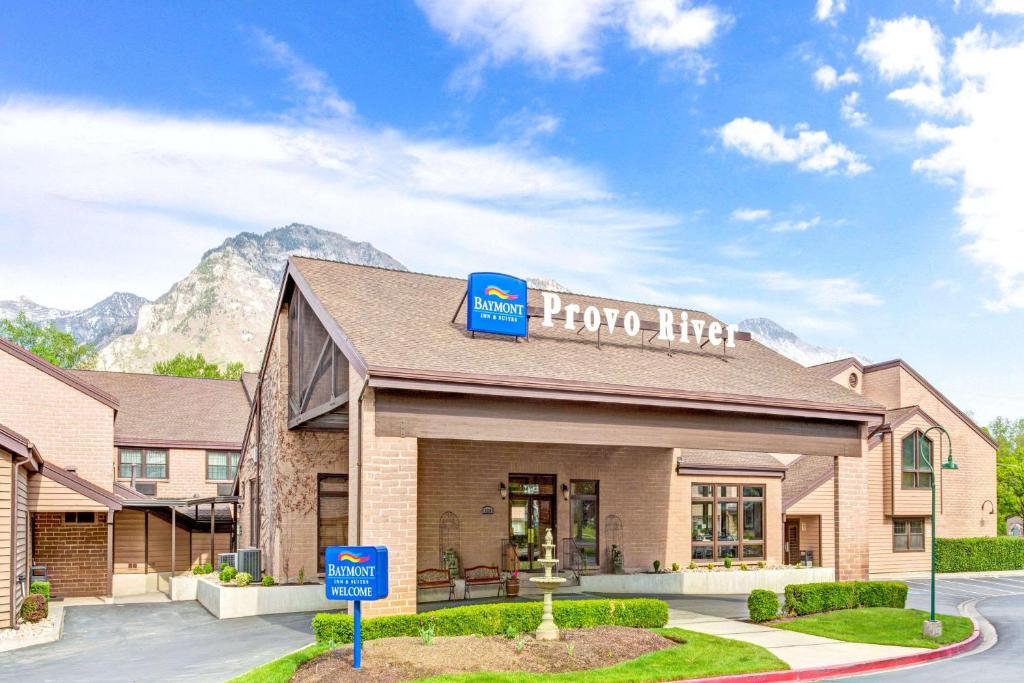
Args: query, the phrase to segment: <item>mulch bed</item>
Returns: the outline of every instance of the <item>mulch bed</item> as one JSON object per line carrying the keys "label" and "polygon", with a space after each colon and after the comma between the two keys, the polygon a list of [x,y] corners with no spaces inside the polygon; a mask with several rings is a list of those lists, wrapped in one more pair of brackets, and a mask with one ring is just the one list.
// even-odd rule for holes
{"label": "mulch bed", "polygon": [[353,669],[353,646],[348,645],[326,653],[302,665],[291,680],[299,683],[359,681],[382,683],[405,681],[448,673],[495,671],[514,671],[540,673],[568,672],[605,667],[651,652],[674,646],[678,643],[643,629],[615,626],[602,626],[588,629],[564,629],[561,641],[537,641],[530,635],[521,636],[522,651],[517,653],[517,640],[499,636],[438,637],[427,647],[419,638],[409,637],[390,638],[364,642],[362,668],[358,671]]}

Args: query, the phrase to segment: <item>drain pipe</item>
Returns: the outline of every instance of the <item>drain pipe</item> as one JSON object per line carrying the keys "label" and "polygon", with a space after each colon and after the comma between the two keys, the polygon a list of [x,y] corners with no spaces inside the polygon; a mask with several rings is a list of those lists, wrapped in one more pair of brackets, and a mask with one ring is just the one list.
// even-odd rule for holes
{"label": "drain pipe", "polygon": [[362,512],[363,506],[362,495],[361,477],[363,433],[363,398],[369,382],[369,374],[367,373],[362,385],[357,401],[357,418],[358,428],[356,448],[356,472],[355,480],[357,505],[356,514],[356,545],[362,545],[362,539],[361,535],[362,525]]}
{"label": "drain pipe", "polygon": [[[18,582],[17,571],[17,531],[18,509],[18,474],[22,465],[26,464],[28,460],[20,460],[12,454],[11,489],[11,500],[10,513],[11,517],[10,534],[11,544],[9,602],[9,609],[10,627],[16,629],[17,625],[16,617],[17,613],[16,587]],[[26,528],[26,535],[30,530]],[[26,552],[28,544],[26,538]]]}

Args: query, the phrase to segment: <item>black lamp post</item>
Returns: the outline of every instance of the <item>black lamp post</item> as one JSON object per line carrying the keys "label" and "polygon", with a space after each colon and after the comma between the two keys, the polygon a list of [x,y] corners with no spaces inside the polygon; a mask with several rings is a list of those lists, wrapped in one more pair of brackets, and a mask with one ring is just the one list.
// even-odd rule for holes
{"label": "black lamp post", "polygon": [[[919,456],[927,462],[931,477],[931,584],[930,607],[930,619],[924,625],[924,636],[939,637],[942,632],[942,623],[936,619],[935,609],[936,539],[936,479],[931,454],[926,453],[925,438],[930,431],[937,430],[946,435],[949,446],[947,461],[941,463],[941,469],[958,470],[958,465],[953,461],[952,450],[952,441],[947,431],[944,427],[936,425],[929,428],[922,434],[919,440]],[[938,447],[941,453],[941,434]]]}

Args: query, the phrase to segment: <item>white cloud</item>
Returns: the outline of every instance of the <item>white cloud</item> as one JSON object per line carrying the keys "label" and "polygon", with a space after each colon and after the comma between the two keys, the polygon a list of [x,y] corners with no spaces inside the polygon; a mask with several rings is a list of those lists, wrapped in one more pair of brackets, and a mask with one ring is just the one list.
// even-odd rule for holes
{"label": "white cloud", "polygon": [[833,89],[839,85],[857,84],[860,80],[860,76],[855,71],[848,69],[840,75],[833,66],[828,65],[824,65],[817,68],[813,75],[814,80],[817,86],[823,90],[828,91]]}
{"label": "white cloud", "polygon": [[718,248],[718,252],[724,257],[732,259],[744,259],[753,258],[759,255],[759,252],[743,243],[742,241],[735,242],[723,245]]}
{"label": "white cloud", "polygon": [[994,312],[1024,309],[1024,229],[1024,194],[1021,190],[1021,162],[1024,157],[1024,93],[1021,87],[1021,75],[1024,71],[1024,39],[1010,39],[976,28],[956,39],[948,70],[947,91],[958,88],[949,98],[920,99],[922,109],[938,114],[957,111],[963,121],[957,125],[944,126],[931,120],[918,127],[916,136],[922,141],[939,145],[939,149],[929,156],[915,161],[914,168],[947,181],[960,182],[961,195],[957,208],[961,223],[961,234],[968,240],[964,251],[993,279],[999,295],[986,303]]}
{"label": "white cloud", "polygon": [[15,96],[0,106],[0,250],[9,259],[0,288],[0,299],[26,293],[50,305],[69,307],[88,305],[116,290],[132,289],[153,298],[195,265],[202,252],[239,230],[263,230],[297,221],[344,233],[354,239],[369,240],[415,269],[456,274],[479,265],[547,275],[597,291],[616,281],[627,296],[639,273],[656,269],[664,229],[679,222],[675,216],[642,209],[616,197],[598,173],[563,160],[504,145],[475,146],[448,139],[419,139],[394,130],[368,129],[354,123],[318,125],[311,121],[267,123],[183,116]]}
{"label": "white cloud", "polygon": [[785,219],[777,222],[770,228],[770,232],[780,233],[791,232],[804,232],[818,225],[821,221],[820,216],[816,216],[810,219],[798,220]]}
{"label": "white cloud", "polygon": [[942,34],[926,20],[916,17],[905,16],[889,21],[871,19],[866,37],[857,48],[858,54],[866,61],[874,66],[882,77],[891,81],[911,74],[927,80],[937,81],[940,77],[944,61],[941,51]]}
{"label": "white cloud", "polygon": [[741,207],[734,210],[731,214],[731,219],[742,222],[753,222],[766,220],[771,217],[771,211],[768,209],[762,209]]}
{"label": "white cloud", "polygon": [[844,13],[847,9],[846,4],[846,0],[817,0],[815,10],[815,17],[819,22],[834,21],[838,15]]}
{"label": "white cloud", "polygon": [[784,130],[774,128],[767,122],[741,117],[731,121],[719,130],[720,138],[724,146],[751,158],[770,163],[796,163],[800,170],[818,172],[841,172],[853,176],[870,170],[870,166],[864,161],[862,156],[852,151],[840,143],[832,141],[826,132],[809,130],[804,126],[798,126],[794,137],[787,136]]}
{"label": "white cloud", "polygon": [[877,306],[883,302],[878,296],[863,289],[863,285],[855,279],[847,277],[818,278],[797,276],[786,272],[764,272],[754,274],[754,278],[759,285],[772,292],[795,293],[801,294],[807,302],[823,310],[837,310],[852,306]]}
{"label": "white cloud", "polygon": [[860,94],[856,91],[852,91],[843,98],[841,105],[840,113],[842,118],[853,127],[861,127],[867,124],[869,120],[867,114],[857,109],[860,101]]}
{"label": "white cloud", "polygon": [[999,14],[1024,15],[1024,0],[989,0],[983,3],[984,11],[990,14],[998,15]]}
{"label": "white cloud", "polygon": [[549,113],[543,112],[536,112],[524,108],[519,111],[502,119],[498,124],[498,130],[504,138],[526,144],[531,143],[535,138],[553,135],[561,127],[561,119]]}
{"label": "white cloud", "polygon": [[634,0],[625,4],[625,26],[632,47],[657,52],[673,52],[704,47],[712,41],[722,26],[728,23],[728,18],[716,8],[710,5],[695,7],[672,0]]}
{"label": "white cloud", "polygon": [[480,86],[482,70],[490,64],[500,65],[513,61],[522,61],[576,77],[587,76],[600,70],[599,53],[603,42],[616,33],[625,34],[632,48],[658,53],[686,53],[706,46],[732,20],[711,4],[696,6],[687,0],[490,0],[416,0],[433,27],[446,35],[449,41],[475,51],[475,57],[455,75],[456,86],[472,88]]}
{"label": "white cloud", "polygon": [[262,49],[276,65],[286,70],[290,82],[296,90],[305,95],[304,109],[308,113],[346,117],[352,116],[355,111],[354,105],[341,97],[324,72],[309,64],[295,54],[289,46],[261,29],[257,28],[250,32]]}
{"label": "white cloud", "polygon": [[960,113],[960,108],[955,97],[945,97],[941,84],[933,83],[918,82],[912,86],[895,90],[889,93],[887,98],[918,109],[929,114],[944,116],[952,116]]}

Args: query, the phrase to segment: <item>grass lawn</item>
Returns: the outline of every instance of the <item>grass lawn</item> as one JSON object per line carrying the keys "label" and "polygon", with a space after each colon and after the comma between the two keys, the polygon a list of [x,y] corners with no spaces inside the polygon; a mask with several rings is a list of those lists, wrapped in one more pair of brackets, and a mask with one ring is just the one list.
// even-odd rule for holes
{"label": "grass lawn", "polygon": [[330,649],[330,644],[314,644],[249,671],[231,680],[227,683],[284,683],[290,680],[297,668],[307,661]]}
{"label": "grass lawn", "polygon": [[[653,682],[721,675],[786,670],[788,666],[765,649],[754,645],[675,628],[651,629],[681,644],[605,668],[588,671],[586,677],[587,682],[602,683]],[[229,683],[285,683],[303,663],[330,649],[328,644],[317,644],[303,649],[257,668],[229,681]],[[530,674],[511,672],[507,673],[476,673],[438,676],[423,680],[432,683],[464,682],[481,683],[529,683],[580,680],[580,671],[557,674]]]}
{"label": "grass lawn", "polygon": [[766,624],[777,628],[830,638],[842,641],[927,648],[935,648],[964,640],[972,634],[974,627],[972,620],[960,616],[936,615],[943,624],[943,634],[939,639],[924,638],[921,627],[930,614],[919,610],[877,607],[843,610],[799,617],[791,620]]}
{"label": "grass lawn", "polygon": [[[675,628],[651,629],[681,645],[654,652],[609,667],[587,671],[585,678],[589,683],[616,683],[665,681],[732,674],[762,672],[789,669],[787,665],[764,648],[750,644]],[[557,674],[535,674],[511,672],[444,675],[423,679],[421,683],[531,683],[581,680],[581,672],[569,672]]]}

